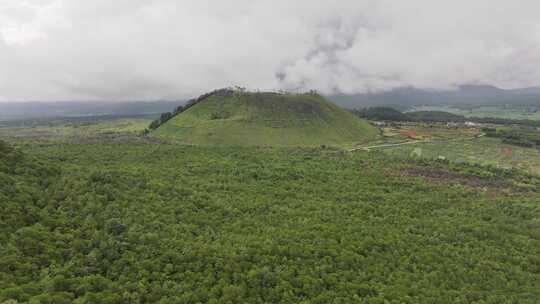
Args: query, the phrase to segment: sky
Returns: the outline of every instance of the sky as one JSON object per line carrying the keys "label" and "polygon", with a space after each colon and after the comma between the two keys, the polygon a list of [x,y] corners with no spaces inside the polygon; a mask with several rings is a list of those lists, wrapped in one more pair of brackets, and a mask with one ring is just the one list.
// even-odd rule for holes
{"label": "sky", "polygon": [[339,93],[347,94],[383,91],[406,86],[421,88],[451,89],[461,84],[488,84],[506,88],[540,86],[540,0],[406,0],[326,0],[223,0],[0,0],[0,101],[44,100],[145,100],[189,98],[216,88],[240,86],[253,90],[280,90],[303,91],[314,89],[326,94]]}

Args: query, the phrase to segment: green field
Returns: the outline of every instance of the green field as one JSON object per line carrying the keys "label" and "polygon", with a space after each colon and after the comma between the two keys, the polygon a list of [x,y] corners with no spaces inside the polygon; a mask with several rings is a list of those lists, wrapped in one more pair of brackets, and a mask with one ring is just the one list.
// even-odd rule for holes
{"label": "green field", "polygon": [[435,159],[442,158],[456,162],[461,162],[470,163],[509,169],[513,168],[523,170],[531,173],[540,174],[540,149],[536,148],[526,148],[502,143],[500,139],[486,137],[470,140],[464,140],[434,141],[415,144],[379,149],[385,153],[407,157],[417,157],[431,159]]}
{"label": "green field", "polygon": [[460,124],[432,123],[418,123],[409,122],[405,123],[395,123],[391,126],[382,127],[382,139],[355,147],[356,151],[369,150],[406,158],[418,158],[435,160],[440,159],[461,163],[467,163],[506,169],[518,169],[530,173],[540,175],[540,147],[534,143],[540,142],[538,131],[534,128],[519,126],[500,126],[489,124],[480,124],[473,126],[467,126]]}
{"label": "green field", "polygon": [[225,96],[213,95],[209,97],[163,124],[150,134],[154,137],[161,138],[192,144],[215,145],[248,145],[271,146],[318,146],[322,145],[343,146],[352,146],[357,143],[375,138],[378,134],[377,130],[366,122],[315,94],[290,94],[236,92]]}
{"label": "green field", "polygon": [[121,136],[132,136],[140,134],[144,131],[155,117],[155,115],[147,115],[145,116],[123,117],[95,117],[61,118],[36,120],[14,121],[0,121],[0,138],[10,141],[40,141],[47,142],[56,141],[60,142],[65,141],[84,141],[90,139],[103,139],[107,137],[117,138]]}

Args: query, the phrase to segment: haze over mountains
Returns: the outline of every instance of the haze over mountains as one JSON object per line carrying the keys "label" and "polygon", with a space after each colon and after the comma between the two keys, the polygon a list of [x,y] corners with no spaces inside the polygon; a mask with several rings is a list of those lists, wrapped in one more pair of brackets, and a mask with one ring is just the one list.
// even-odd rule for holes
{"label": "haze over mountains", "polygon": [[101,116],[107,115],[114,116],[123,116],[153,114],[157,114],[168,111],[184,101],[143,101],[121,102],[103,102],[81,101],[51,101],[49,102],[0,102],[0,120],[11,120],[45,118],[68,117]]}
{"label": "haze over mountains", "polygon": [[[446,91],[411,88],[413,87],[395,89],[390,91],[349,95],[332,95],[327,97],[337,104],[347,108],[360,108],[378,105],[391,105],[404,108],[416,105],[460,104],[477,105],[509,104],[516,105],[540,105],[540,87],[535,87],[507,90],[487,85],[462,85],[455,91]],[[0,120],[12,120],[32,118],[73,117],[111,115],[134,115],[157,114],[173,110],[177,106],[186,102],[182,100],[164,100],[158,101],[107,102],[103,101],[98,102],[84,101],[32,102],[0,102]]]}
{"label": "haze over mountains", "polygon": [[411,88],[401,88],[384,92],[358,94],[352,95],[335,95],[330,97],[333,101],[345,107],[351,108],[355,108],[378,105],[412,106],[417,105],[457,104],[480,105],[506,104],[519,105],[540,105],[540,87],[535,87],[507,90],[487,85],[462,85],[457,90],[447,91]]}

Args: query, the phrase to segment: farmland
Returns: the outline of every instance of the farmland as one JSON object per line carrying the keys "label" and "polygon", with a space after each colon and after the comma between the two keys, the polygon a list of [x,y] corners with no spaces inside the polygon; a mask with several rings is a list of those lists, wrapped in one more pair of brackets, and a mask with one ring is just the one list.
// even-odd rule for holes
{"label": "farmland", "polygon": [[382,150],[387,153],[404,157],[411,156],[432,159],[445,159],[457,162],[472,163],[510,169],[513,168],[520,169],[532,173],[540,174],[540,149],[519,147],[514,145],[504,144],[498,139],[484,137],[484,138],[457,141],[435,141],[419,143],[414,145],[401,146]]}
{"label": "farmland", "polygon": [[[455,162],[477,164],[509,169],[513,168],[540,175],[540,150],[536,147],[525,147],[513,144],[505,143],[504,138],[487,137],[482,130],[485,126],[465,126],[461,124],[454,124],[434,123],[430,124],[422,123],[400,123],[393,126],[386,126],[381,128],[384,139],[373,144],[359,145],[357,149],[373,146],[370,150],[374,150],[399,157],[412,157],[428,159],[441,159]],[[526,128],[515,128],[490,126],[502,130],[513,130],[513,132],[521,132],[527,136],[531,136],[532,132],[536,134],[536,131],[522,131]],[[408,143],[405,145],[398,145],[401,143]]]}

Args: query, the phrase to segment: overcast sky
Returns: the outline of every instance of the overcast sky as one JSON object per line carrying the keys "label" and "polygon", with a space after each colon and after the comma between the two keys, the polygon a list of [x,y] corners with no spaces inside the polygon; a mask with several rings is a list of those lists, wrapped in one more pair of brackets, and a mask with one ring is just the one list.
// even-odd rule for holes
{"label": "overcast sky", "polygon": [[253,89],[318,90],[325,93],[339,92],[348,93],[383,90],[404,86],[443,89],[466,83],[491,84],[508,88],[540,85],[540,0],[406,0],[342,0],[338,1],[300,0],[213,0],[0,0],[0,100],[74,100],[181,99],[194,96],[215,88],[238,85]]}

